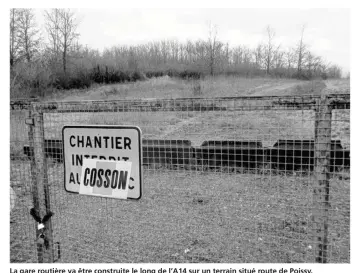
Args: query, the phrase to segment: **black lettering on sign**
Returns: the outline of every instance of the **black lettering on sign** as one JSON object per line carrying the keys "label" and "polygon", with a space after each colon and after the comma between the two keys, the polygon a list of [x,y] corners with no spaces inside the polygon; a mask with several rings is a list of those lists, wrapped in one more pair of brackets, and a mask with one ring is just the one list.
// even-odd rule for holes
{"label": "black lettering on sign", "polygon": [[92,145],[90,137],[88,135],[86,145],[86,148],[90,147],[88,148],[92,148]]}
{"label": "black lettering on sign", "polygon": [[95,148],[101,148],[101,137],[99,136],[95,136],[94,138],[95,146],[94,144]]}
{"label": "black lettering on sign", "polygon": [[103,180],[102,176],[104,175],[104,171],[103,169],[99,169],[98,172],[98,178],[100,179],[98,179],[96,184],[98,188],[102,187]]}
{"label": "black lettering on sign", "polygon": [[77,145],[73,143],[72,140],[75,140],[75,136],[73,135],[71,135],[70,138],[70,145],[71,147],[75,147]]}
{"label": "black lettering on sign", "polygon": [[69,183],[71,184],[72,183],[76,184],[73,172],[71,172],[70,175]]}
{"label": "black lettering on sign", "polygon": [[129,137],[109,136],[79,136],[71,135],[69,139],[69,143],[71,147],[88,148],[100,148],[113,149],[126,149],[131,150],[131,140]]}
{"label": "black lettering on sign", "polygon": [[96,183],[96,179],[97,169],[95,168],[91,170],[90,181],[90,186],[93,187],[94,187],[95,183]]}
{"label": "black lettering on sign", "polygon": [[80,147],[84,147],[84,135],[83,137],[82,135],[80,140],[79,136],[77,136],[77,146]]}
{"label": "black lettering on sign", "polygon": [[121,145],[121,141],[122,137],[116,137],[116,149],[122,149]]}
{"label": "black lettering on sign", "polygon": [[109,187],[110,183],[110,177],[109,177],[111,174],[111,172],[108,168],[105,172],[105,177],[106,181],[104,181],[104,187],[107,188]]}
{"label": "black lettering on sign", "polygon": [[81,185],[80,184],[80,182],[79,173],[76,173],[76,178],[77,184]]}
{"label": "black lettering on sign", "polygon": [[77,153],[76,157],[76,161],[75,159],[76,165],[77,166],[82,166],[83,162],[83,156],[82,155],[78,155]]}
{"label": "black lettering on sign", "polygon": [[[129,183],[129,188],[130,190],[134,189],[134,186],[130,186],[130,182]],[[135,180],[131,177],[130,176],[130,181],[132,181],[133,181]]]}
{"label": "black lettering on sign", "polygon": [[105,142],[105,148],[108,148],[108,141],[109,137],[107,136],[102,137],[104,138]]}
{"label": "black lettering on sign", "polygon": [[125,190],[126,186],[126,182],[128,173],[127,171],[123,172],[125,171],[120,171],[119,182],[118,189],[122,189]]}
{"label": "black lettering on sign", "polygon": [[[101,187],[108,188],[126,190],[126,184],[128,173],[127,171],[122,171],[106,169],[107,170],[101,169],[91,168],[85,168],[83,182],[84,186],[89,186],[93,187],[95,186],[99,188]],[[74,173],[70,173],[70,183],[75,183]],[[135,179],[129,178],[133,181]]]}
{"label": "black lettering on sign", "polygon": [[116,170],[115,169],[112,173],[111,187],[112,189],[116,189],[117,187],[119,172]]}
{"label": "black lettering on sign", "polygon": [[89,183],[89,179],[87,179],[87,175],[90,174],[90,169],[88,168],[86,168],[84,172],[84,178],[83,182],[84,186],[87,186]]}
{"label": "black lettering on sign", "polygon": [[[97,158],[101,160],[107,160],[107,158],[105,156],[99,155],[92,155],[84,154],[86,155],[78,154],[72,154],[71,157],[71,164],[74,166],[82,166],[83,164],[83,158],[90,159],[95,159]],[[109,160],[115,161],[119,161],[123,160],[124,161],[128,161],[129,159],[129,157],[122,157],[118,156],[118,157],[113,156],[109,156],[108,159]]]}
{"label": "black lettering on sign", "polygon": [[124,148],[125,150],[127,146],[131,151],[131,145],[130,147],[131,143],[131,139],[128,137],[124,137]]}

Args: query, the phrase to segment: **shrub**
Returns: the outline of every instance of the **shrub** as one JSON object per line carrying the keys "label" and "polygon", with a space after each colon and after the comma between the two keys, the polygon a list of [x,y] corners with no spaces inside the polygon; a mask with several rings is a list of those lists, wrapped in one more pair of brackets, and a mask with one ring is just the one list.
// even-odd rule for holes
{"label": "shrub", "polygon": [[167,74],[162,71],[147,71],[145,74],[146,78],[161,77]]}
{"label": "shrub", "polygon": [[173,69],[168,69],[170,70],[167,70],[166,74],[170,77],[179,77],[180,75],[178,71]]}
{"label": "shrub", "polygon": [[180,71],[179,77],[180,75],[180,78],[189,80],[190,79],[194,80],[196,79],[200,79],[202,77],[202,73],[197,71],[191,71],[185,70],[181,72]]}
{"label": "shrub", "polygon": [[65,74],[61,74],[57,76],[56,79],[55,84],[54,82],[54,87],[58,89],[69,89],[69,79]]}
{"label": "shrub", "polygon": [[199,80],[194,80],[192,84],[193,97],[194,96],[200,96],[202,95],[201,84]]}
{"label": "shrub", "polygon": [[134,82],[140,80],[145,80],[146,78],[146,76],[142,73],[138,71],[133,71],[135,72],[131,73],[130,80]]}
{"label": "shrub", "polygon": [[322,74],[321,72],[321,77],[323,80],[327,80],[328,78],[328,77],[327,73],[323,72]]}

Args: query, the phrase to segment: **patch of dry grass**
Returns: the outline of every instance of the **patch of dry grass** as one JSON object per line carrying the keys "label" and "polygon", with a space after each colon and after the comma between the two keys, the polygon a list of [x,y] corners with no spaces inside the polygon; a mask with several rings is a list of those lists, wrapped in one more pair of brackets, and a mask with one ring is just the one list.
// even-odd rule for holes
{"label": "patch of dry grass", "polygon": [[301,93],[308,94],[316,94],[319,85],[318,83],[301,81],[290,79],[251,78],[245,78],[229,76],[206,77],[201,80],[184,80],[163,76],[165,77],[153,78],[145,81],[141,81],[133,83],[102,85],[95,85],[86,91],[82,90],[72,90],[64,92],[59,92],[57,95],[46,98],[48,100],[62,100],[66,101],[81,100],[103,100],[146,98],[172,98],[195,97],[205,97],[207,98],[220,97],[270,95],[292,95]]}
{"label": "patch of dry grass", "polygon": [[[168,137],[177,137],[181,139],[187,139],[192,141],[193,145],[197,146],[206,140],[237,140],[258,141],[262,142],[264,146],[271,147],[279,139],[314,139],[314,120],[315,116],[313,111],[306,111],[284,110],[282,111],[262,111],[216,112],[202,112],[194,119],[173,131]],[[349,137],[349,135],[343,135],[344,138]]]}
{"label": "patch of dry grass", "polygon": [[[182,112],[125,112],[103,113],[90,112],[68,113],[49,113],[44,115],[45,139],[61,139],[61,129],[66,125],[102,124],[113,125],[135,125],[141,128],[144,138],[186,139],[191,141],[196,147],[206,140],[242,140],[261,141],[265,147],[271,147],[279,139],[314,139],[314,123],[315,115],[313,111],[287,110],[270,111],[266,110],[260,111],[214,111],[200,112],[196,111]],[[332,139],[340,139],[346,149],[350,148],[350,110],[334,110],[332,126]],[[21,115],[11,115],[11,153],[21,153],[23,145],[28,143],[28,125],[24,124],[25,117]]]}
{"label": "patch of dry grass", "polygon": [[349,94],[350,92],[350,79],[339,79],[335,80],[327,80],[323,82],[326,84],[326,88],[324,91],[324,93],[329,94],[337,94],[335,93],[342,94]]}
{"label": "patch of dry grass", "polygon": [[164,112],[127,112],[103,113],[84,112],[80,113],[66,113],[60,114],[56,113],[50,114],[46,114],[44,118],[45,126],[45,138],[54,139],[61,139],[61,131],[64,125],[82,125],[86,124],[91,125],[127,125],[138,126],[141,128],[144,138],[159,137],[170,127],[175,126],[180,122],[188,118],[187,113],[179,112],[169,112],[165,114]]}
{"label": "patch of dry grass", "polygon": [[293,79],[250,78],[246,78],[230,76],[226,76],[206,77],[201,80],[184,80],[163,76],[165,77],[152,78],[145,81],[141,81],[130,83],[101,85],[99,84],[94,84],[88,89],[77,89],[62,91],[58,90],[48,94],[41,100],[51,101],[107,100],[143,98],[173,98],[196,97],[205,97],[209,98],[218,97],[247,96],[279,96],[302,95],[318,95],[322,93],[350,93],[350,81],[345,79],[337,80],[325,80],[301,81]]}
{"label": "patch of dry grass", "polygon": [[[313,262],[314,258],[312,248],[312,190],[313,176],[264,175],[187,171],[175,171],[148,169],[144,171],[144,197],[138,201],[124,201],[66,193],[63,184],[63,165],[55,164],[48,167],[51,201],[51,210],[55,213],[53,217],[54,241],[61,243],[62,258],[58,262],[72,262],[171,263],[186,263],[190,262],[211,263],[308,262]],[[330,263],[349,262],[349,208],[350,188],[349,180],[341,180],[335,175],[331,180],[331,207],[329,225]],[[30,196],[26,194],[19,194],[16,208],[11,214],[15,226],[11,226],[11,262],[35,262],[35,248],[33,243],[34,223],[29,217]],[[27,162],[12,164],[13,172],[12,185],[17,184],[16,192],[27,193],[26,185],[30,185]]]}
{"label": "patch of dry grass", "polygon": [[[243,263],[248,262],[313,262],[311,222],[313,177],[308,175],[295,175],[267,173],[222,173],[185,170],[171,171],[153,166],[144,171],[144,188],[143,199],[135,202],[98,198],[65,193],[63,181],[63,166],[49,161],[48,170],[52,210],[55,214],[53,221],[55,242],[60,242],[62,257],[58,262],[134,262],[138,263],[157,262]],[[242,111],[238,112],[169,112],[99,113],[45,114],[45,138],[60,138],[62,126],[70,124],[134,124],[140,126],[146,137],[188,138],[197,146],[204,140],[215,139],[258,140],[270,145],[280,138],[311,138],[313,134],[313,111]],[[11,212],[11,262],[36,262],[34,221],[28,216],[32,203],[31,195],[30,166],[28,161],[11,161],[11,184],[18,196],[16,208]],[[331,181],[331,205],[329,231],[331,250],[331,262],[349,262],[349,197],[349,176],[343,172],[340,177],[337,173]],[[334,116],[346,123],[348,112]],[[342,134],[341,138],[349,139],[349,134]],[[13,147],[22,146],[22,142],[17,142]]]}

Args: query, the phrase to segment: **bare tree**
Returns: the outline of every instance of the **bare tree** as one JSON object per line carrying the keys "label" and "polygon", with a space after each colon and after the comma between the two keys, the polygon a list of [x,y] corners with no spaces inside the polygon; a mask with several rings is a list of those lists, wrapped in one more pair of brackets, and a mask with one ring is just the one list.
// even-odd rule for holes
{"label": "bare tree", "polygon": [[268,25],[266,29],[267,37],[267,42],[265,46],[265,62],[266,74],[269,75],[270,73],[270,69],[272,64],[275,51],[275,48],[273,40],[274,40],[275,35],[275,31],[269,26]]}
{"label": "bare tree", "polygon": [[319,56],[315,56],[313,60],[313,73],[318,76],[322,72],[321,70],[321,66],[323,62],[322,58]]}
{"label": "bare tree", "polygon": [[78,37],[79,35],[76,31],[78,23],[75,17],[75,13],[68,9],[53,9],[49,12],[45,11],[46,28],[49,34],[49,37],[53,47],[54,51],[56,55],[60,50],[62,57],[63,72],[66,74],[67,70],[67,63],[68,53],[71,47]]}
{"label": "bare tree", "polygon": [[244,46],[243,49],[243,54],[242,59],[244,64],[249,65],[252,61],[252,53],[250,48]]}
{"label": "bare tree", "polygon": [[44,12],[45,22],[45,27],[48,34],[49,39],[53,53],[56,57],[59,53],[60,41],[59,27],[60,23],[59,12],[60,14],[60,9],[52,9],[50,12],[46,11]]}
{"label": "bare tree", "polygon": [[15,64],[19,57],[19,42],[18,38],[19,20],[19,9],[12,8],[10,11],[10,65],[11,67]]}
{"label": "bare tree", "polygon": [[236,46],[238,47],[234,48],[233,53],[234,64],[237,65],[242,64],[243,62],[243,57],[244,47],[242,46]]}
{"label": "bare tree", "polygon": [[294,69],[294,63],[296,62],[296,58],[295,53],[293,49],[289,48],[285,53],[286,64],[287,68],[287,76],[290,77],[291,77]]}
{"label": "bare tree", "polygon": [[209,57],[209,63],[210,75],[212,76],[214,75],[215,61],[215,56],[218,43],[217,38],[217,28],[210,23],[209,26],[209,35],[206,47],[207,47],[207,49]]}
{"label": "bare tree", "polygon": [[305,26],[304,24],[302,27],[301,33],[301,37],[298,43],[296,51],[297,55],[297,70],[298,76],[299,78],[302,72],[302,68],[304,63],[305,56],[305,53],[307,49],[307,47],[303,40],[304,36]]}
{"label": "bare tree", "polygon": [[255,62],[254,64],[255,68],[260,70],[262,66],[263,59],[264,47],[266,47],[262,44],[259,44],[253,52]]}
{"label": "bare tree", "polygon": [[136,71],[138,70],[138,66],[137,53],[136,47],[130,47],[128,53],[128,68],[132,71]]}
{"label": "bare tree", "polygon": [[177,62],[178,60],[178,55],[179,47],[178,42],[177,40],[174,40],[170,41],[171,54],[173,62]]}
{"label": "bare tree", "polygon": [[332,65],[327,68],[327,74],[329,78],[333,78],[337,79],[341,78],[342,74],[342,69],[337,65]]}
{"label": "bare tree", "polygon": [[312,53],[308,51],[309,52],[306,52],[305,56],[305,60],[307,71],[306,70],[307,76],[309,79],[312,78],[313,74],[314,58],[314,57]]}
{"label": "bare tree", "polygon": [[166,40],[162,40],[160,43],[161,50],[162,60],[164,64],[167,63],[168,59],[169,48],[169,44]]}
{"label": "bare tree", "polygon": [[229,43],[226,43],[224,46],[224,50],[222,52],[223,57],[222,58],[222,72],[224,72],[228,70],[230,63],[230,54]]}
{"label": "bare tree", "polygon": [[186,57],[187,64],[191,64],[192,60],[193,60],[193,56],[194,46],[190,40],[189,39],[186,43],[185,47]]}
{"label": "bare tree", "polygon": [[21,56],[24,56],[28,62],[31,62],[32,57],[38,50],[41,39],[39,36],[39,29],[37,28],[35,16],[31,9],[20,9],[19,12],[18,26],[19,48]]}
{"label": "bare tree", "polygon": [[285,60],[284,59],[285,52],[278,49],[280,48],[278,47],[274,54],[273,60],[275,71],[275,75],[278,76],[283,76],[284,74],[284,70],[283,68]]}

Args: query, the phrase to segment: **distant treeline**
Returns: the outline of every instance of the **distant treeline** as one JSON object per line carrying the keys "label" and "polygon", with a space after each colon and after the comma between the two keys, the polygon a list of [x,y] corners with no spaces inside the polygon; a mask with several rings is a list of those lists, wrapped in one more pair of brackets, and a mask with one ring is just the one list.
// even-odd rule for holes
{"label": "distant treeline", "polygon": [[198,80],[204,77],[204,74],[198,71],[188,71],[190,70],[179,71],[171,69],[163,71],[149,71],[145,72],[137,71],[122,71],[106,66],[100,67],[99,64],[96,68],[90,69],[77,70],[66,75],[61,72],[54,76],[48,72],[42,71],[34,76],[35,77],[26,78],[28,73],[24,73],[23,75],[17,75],[17,81],[22,83],[22,85],[30,88],[30,96],[41,96],[48,89],[65,89],[63,90],[89,88],[93,83],[102,84],[127,83],[145,80],[147,79],[166,76],[187,80]]}
{"label": "distant treeline", "polygon": [[155,77],[160,77],[164,76],[175,77],[188,80],[191,79],[199,79],[204,76],[200,71],[190,71],[186,70],[182,71],[178,71],[173,69],[162,71],[149,71],[145,72],[135,71],[133,72],[110,69],[106,65],[104,69],[100,69],[100,66],[95,67],[89,74],[90,80],[96,83],[104,83],[106,84],[117,83],[134,82],[139,80],[143,80]]}
{"label": "distant treeline", "polygon": [[270,77],[293,78],[308,80],[315,78],[340,78],[342,72],[340,67],[329,63],[319,56],[314,55],[304,40],[304,28],[299,38],[299,42],[291,48],[282,48],[274,42],[275,31],[268,25],[264,37],[264,41],[254,48],[243,45],[232,47],[218,39],[214,30],[210,31],[208,39],[202,40],[182,42],[175,40],[167,40],[151,42],[134,46],[116,46],[106,49],[102,52],[81,45],[77,42],[79,35],[76,31],[76,14],[70,10],[62,9],[53,9],[44,12],[45,26],[48,36],[48,41],[44,41],[38,34],[39,30],[36,25],[34,12],[30,9],[10,9],[10,63],[11,97],[43,96],[48,89],[61,89],[88,88],[93,83],[105,84],[133,82],[149,78],[164,76],[198,80],[206,76],[225,75],[248,77]]}

